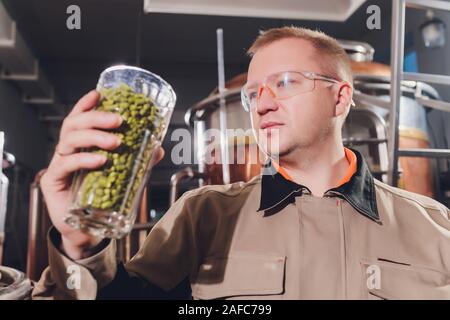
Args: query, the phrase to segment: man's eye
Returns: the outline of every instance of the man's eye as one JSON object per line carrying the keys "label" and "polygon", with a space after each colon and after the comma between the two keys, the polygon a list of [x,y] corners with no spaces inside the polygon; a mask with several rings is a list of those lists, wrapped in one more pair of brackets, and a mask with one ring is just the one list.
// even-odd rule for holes
{"label": "man's eye", "polygon": [[283,79],[285,80],[281,80],[277,82],[277,88],[282,88],[293,85],[296,81],[292,79]]}
{"label": "man's eye", "polygon": [[257,97],[257,93],[255,92],[250,92],[249,94],[248,92],[248,97],[250,101],[252,101],[256,99]]}

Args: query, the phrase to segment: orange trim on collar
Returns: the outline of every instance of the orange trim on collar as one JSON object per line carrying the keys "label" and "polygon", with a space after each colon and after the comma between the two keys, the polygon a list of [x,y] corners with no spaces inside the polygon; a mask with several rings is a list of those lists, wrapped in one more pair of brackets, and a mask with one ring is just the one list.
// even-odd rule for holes
{"label": "orange trim on collar", "polygon": [[357,158],[354,152],[347,148],[344,148],[345,153],[348,163],[349,161],[349,166],[347,170],[346,174],[340,181],[336,187],[339,187],[344,184],[348,182],[356,172],[357,170]]}
{"label": "orange trim on collar", "polygon": [[[349,166],[345,175],[339,182],[336,188],[348,182],[356,172],[357,170],[357,158],[354,152],[349,149],[344,147],[345,155],[349,164]],[[273,164],[278,173],[279,173],[287,180],[294,182],[293,180],[286,171],[285,169],[280,166],[277,162],[273,161]]]}
{"label": "orange trim on collar", "polygon": [[273,161],[273,164],[277,172],[281,174],[285,179],[293,182],[293,180],[285,170],[275,161]]}

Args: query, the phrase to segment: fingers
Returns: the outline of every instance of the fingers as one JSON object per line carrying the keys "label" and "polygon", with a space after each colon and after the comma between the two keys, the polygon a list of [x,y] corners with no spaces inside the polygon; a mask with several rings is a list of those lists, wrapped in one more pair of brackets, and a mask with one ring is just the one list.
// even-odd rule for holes
{"label": "fingers", "polygon": [[165,153],[165,150],[161,147],[159,147],[157,151],[158,152],[156,156],[156,160],[155,163],[159,163],[164,157]]}
{"label": "fingers", "polygon": [[76,150],[81,148],[96,147],[107,150],[112,150],[118,147],[121,143],[120,138],[115,136],[114,134],[105,132],[100,130],[88,129],[83,130],[77,130],[72,132],[61,139],[57,147],[57,151],[59,155],[65,155],[70,154],[76,152]]}
{"label": "fingers", "polygon": [[[81,169],[94,169],[103,165],[107,161],[104,155],[83,152],[77,153],[79,149],[93,147],[97,147],[104,150],[112,150],[118,147],[121,143],[120,139],[113,134],[98,129],[110,129],[117,128],[122,124],[123,120],[121,116],[112,112],[108,112],[92,110],[98,102],[100,95],[97,91],[92,90],[80,99],[66,118],[61,126],[60,141],[57,147],[57,151],[52,160],[48,172],[54,181],[67,179],[73,173]],[[164,151],[160,146],[154,158],[155,163],[160,162],[164,156]]]}
{"label": "fingers", "polygon": [[150,162],[147,167],[147,169],[150,169],[158,163],[163,159],[165,153],[163,148],[162,147],[158,147],[158,148],[155,152]]}
{"label": "fingers", "polygon": [[105,164],[107,158],[103,155],[92,153],[75,153],[77,154],[66,155],[68,156],[54,158],[46,174],[54,181],[61,181],[65,179],[76,171],[83,169],[95,169],[100,167]]}
{"label": "fingers", "polygon": [[93,109],[97,103],[100,97],[100,95],[97,91],[93,90],[91,90],[91,91],[84,95],[76,104],[73,108],[69,115],[70,116],[76,115],[89,110]]}
{"label": "fingers", "polygon": [[116,128],[120,126],[123,120],[121,116],[117,114],[111,112],[97,111],[89,111],[69,116],[65,119],[62,126],[60,135],[62,140],[70,132],[77,130],[90,129],[94,128],[105,129],[111,129]]}

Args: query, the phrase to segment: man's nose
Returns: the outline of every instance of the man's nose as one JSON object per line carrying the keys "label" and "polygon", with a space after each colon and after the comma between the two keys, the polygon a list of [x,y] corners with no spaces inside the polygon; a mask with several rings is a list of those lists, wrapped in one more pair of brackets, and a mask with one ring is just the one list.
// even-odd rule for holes
{"label": "man's nose", "polygon": [[269,87],[265,85],[260,88],[258,96],[257,107],[257,112],[260,114],[264,114],[270,111],[274,111],[278,109],[278,105],[275,98],[275,94],[270,87]]}

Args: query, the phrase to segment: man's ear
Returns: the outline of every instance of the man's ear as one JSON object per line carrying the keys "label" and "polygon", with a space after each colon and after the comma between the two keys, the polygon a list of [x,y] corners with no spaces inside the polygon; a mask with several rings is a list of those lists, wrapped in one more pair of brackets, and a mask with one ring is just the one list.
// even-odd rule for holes
{"label": "man's ear", "polygon": [[352,88],[350,84],[346,82],[344,82],[340,84],[340,85],[337,92],[337,98],[335,111],[335,115],[339,117],[339,116],[344,115],[344,117],[346,116],[350,107],[353,102],[352,98],[353,92]]}

